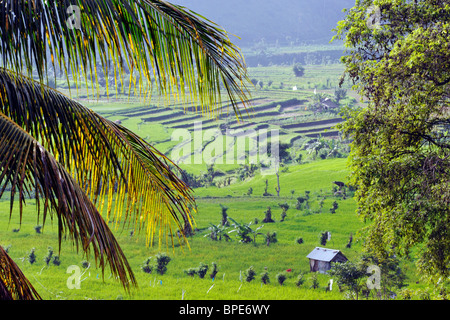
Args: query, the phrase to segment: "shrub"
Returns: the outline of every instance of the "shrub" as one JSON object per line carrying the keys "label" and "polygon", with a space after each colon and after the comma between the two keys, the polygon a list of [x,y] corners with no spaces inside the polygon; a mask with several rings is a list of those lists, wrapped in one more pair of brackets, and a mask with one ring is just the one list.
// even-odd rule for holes
{"label": "shrub", "polygon": [[311,284],[310,288],[315,289],[319,288],[319,282],[317,278],[317,274],[316,273],[312,273],[310,280],[311,280]]}
{"label": "shrub", "polygon": [[52,262],[55,266],[59,266],[61,263],[59,256],[54,256]]}
{"label": "shrub", "polygon": [[197,272],[196,273],[196,268],[188,268],[190,269],[185,269],[184,272],[185,273],[189,276],[194,277]]}
{"label": "shrub", "polygon": [[28,260],[30,264],[32,264],[36,262],[35,248],[32,248],[28,256]]}
{"label": "shrub", "polygon": [[212,262],[212,271],[210,275],[210,278],[213,279],[215,278],[217,273],[218,273],[218,268],[216,263],[214,262]]}
{"label": "shrub", "polygon": [[255,279],[256,271],[255,271],[253,266],[249,267],[246,271],[245,276],[246,274],[246,281],[249,282],[250,282]]}
{"label": "shrub", "polygon": [[163,253],[159,253],[155,256],[156,260],[156,266],[154,267],[159,275],[161,275],[165,274],[167,270],[167,266],[171,259],[167,254]]}
{"label": "shrub", "polygon": [[287,277],[286,276],[284,273],[278,273],[276,276],[276,278],[279,284],[282,285],[283,285],[283,284]]}
{"label": "shrub", "polygon": [[48,251],[47,255],[44,259],[44,261],[46,264],[48,266],[52,258],[53,254],[53,249],[50,247],[48,247]]}
{"label": "shrub", "polygon": [[205,264],[201,262],[199,266],[196,270],[196,272],[200,278],[204,278],[204,277],[206,274],[208,270],[208,265]]}
{"label": "shrub", "polygon": [[296,77],[302,77],[304,75],[304,71],[305,71],[303,66],[299,64],[295,64],[293,67],[293,71]]}
{"label": "shrub", "polygon": [[325,246],[327,242],[328,238],[328,231],[324,231],[326,232],[321,233],[320,238],[320,244],[323,246]]}
{"label": "shrub", "polygon": [[300,237],[296,239],[296,242],[299,244],[303,244],[304,242],[303,238],[301,237]]}
{"label": "shrub", "polygon": [[275,232],[267,232],[266,237],[266,243],[268,247],[270,244],[271,243],[276,243],[277,241],[277,233]]}
{"label": "shrub", "polygon": [[151,259],[152,258],[148,258],[144,263],[142,267],[141,265],[141,270],[144,272],[149,274],[152,273],[153,270],[153,266],[150,265]]}
{"label": "shrub", "polygon": [[270,281],[268,272],[267,271],[261,274],[261,282],[264,284],[268,284]]}
{"label": "shrub", "polygon": [[302,273],[300,273],[297,278],[296,283],[295,283],[297,287],[299,287],[304,284],[305,280],[304,278],[304,274]]}
{"label": "shrub", "polygon": [[268,207],[267,211],[265,211],[265,218],[263,220],[264,223],[271,223],[275,222],[272,218],[271,207]]}

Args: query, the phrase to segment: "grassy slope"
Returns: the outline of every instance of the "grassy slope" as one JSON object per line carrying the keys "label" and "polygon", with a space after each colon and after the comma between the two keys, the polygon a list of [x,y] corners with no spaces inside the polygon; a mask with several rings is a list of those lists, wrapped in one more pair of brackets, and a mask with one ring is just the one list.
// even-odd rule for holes
{"label": "grassy slope", "polygon": [[[305,190],[311,190],[311,205],[315,202],[314,198],[322,190],[329,193],[331,186],[330,179],[343,179],[346,173],[343,159],[336,159],[298,166],[295,171],[285,173],[281,175],[282,199],[257,196],[263,191],[262,187],[264,176],[226,188],[215,190],[209,188],[197,191],[198,196],[197,233],[190,241],[191,250],[182,251],[176,247],[166,275],[160,276],[144,274],[139,268],[146,258],[161,250],[156,247],[146,249],[144,235],[129,236],[129,229],[117,233],[119,240],[138,278],[140,290],[134,291],[131,298],[146,299],[180,299],[182,290],[186,290],[185,299],[324,299],[329,298],[338,299],[343,297],[336,293],[327,293],[323,290],[328,280],[327,276],[320,275],[321,290],[309,290],[309,275],[306,275],[307,281],[302,289],[297,288],[294,283],[297,275],[300,271],[308,271],[308,260],[306,256],[318,243],[319,232],[327,230],[333,234],[329,247],[343,250],[349,258],[356,256],[360,248],[358,242],[350,250],[345,248],[350,232],[355,233],[361,225],[354,213],[354,203],[352,199],[340,200],[336,215],[328,212],[332,199],[326,199],[324,213],[308,215],[301,211],[296,210],[289,191],[294,188],[297,196]],[[45,267],[43,260],[49,245],[57,250],[57,237],[55,227],[48,221],[42,234],[36,234],[33,227],[38,224],[32,200],[26,208],[20,232],[12,232],[13,228],[18,228],[18,215],[14,214],[9,224],[9,202],[3,201],[0,205],[0,244],[4,246],[11,245],[10,254],[46,299],[62,298],[75,299],[87,297],[92,298],[113,299],[120,295],[127,297],[118,283],[109,278],[110,271],[106,271],[104,284],[101,279],[101,274],[93,267],[83,275],[82,290],[68,290],[66,283],[69,274],[64,273],[69,265],[79,265],[85,258],[73,250],[69,241],[63,243],[60,266]],[[278,236],[278,242],[267,247],[261,237],[257,238],[257,244],[242,244],[235,240],[231,242],[215,242],[203,237],[210,223],[218,224],[221,218],[219,202],[228,207],[228,215],[238,221],[247,223],[257,218],[261,221],[268,206],[272,206],[273,218],[278,222],[264,225],[261,232],[276,231]],[[213,283],[211,279],[191,279],[183,273],[185,269],[198,266],[200,262],[210,264],[215,261],[219,267],[219,273],[210,292],[206,293]],[[271,284],[266,287],[261,287],[259,277],[252,283],[244,282],[240,290],[239,274],[252,265],[260,275],[266,266],[271,277]],[[289,268],[293,270],[284,286],[280,287],[276,282],[275,275]],[[286,201],[291,205],[285,222],[279,222],[280,210],[277,204]],[[36,248],[37,263],[30,265],[25,258],[32,247]],[[229,198],[227,194],[242,195],[251,185],[255,192],[253,197]],[[301,246],[294,241],[301,236],[305,242]],[[204,198],[213,195],[221,199]],[[268,177],[271,186],[274,177]],[[162,286],[158,281],[163,280]]]}
{"label": "grassy slope", "polygon": [[[65,273],[69,265],[79,265],[86,258],[74,251],[69,240],[64,242],[61,253],[62,265],[46,267],[43,261],[49,245],[57,251],[58,246],[56,230],[48,220],[43,234],[36,234],[34,226],[43,223],[38,221],[33,201],[29,201],[25,211],[20,232],[11,232],[15,228],[19,228],[19,218],[16,210],[9,222],[9,203],[4,196],[0,204],[0,245],[5,247],[11,244],[10,253],[45,299],[82,299],[86,298],[113,299],[119,296],[141,299],[180,299],[184,289],[186,299],[342,299],[342,295],[336,292],[325,292],[324,288],[329,278],[325,275],[319,275],[320,289],[314,290],[308,289],[311,283],[308,273],[306,283],[300,288],[295,287],[295,279],[299,271],[309,271],[307,255],[314,247],[319,245],[319,233],[330,230],[332,238],[327,247],[343,250],[348,258],[355,259],[362,249],[354,234],[364,225],[355,214],[356,205],[353,199],[338,200],[339,207],[335,215],[328,212],[334,199],[331,195],[332,180],[346,180],[346,159],[333,159],[292,166],[280,175],[281,197],[262,197],[266,178],[269,184],[269,192],[275,195],[276,175],[262,175],[258,172],[254,178],[223,188],[201,188],[195,190],[199,209],[196,217],[198,232],[190,241],[191,249],[183,252],[177,246],[172,254],[171,248],[145,247],[145,235],[137,235],[130,237],[128,229],[116,231],[119,241],[138,279],[140,289],[128,297],[118,283],[111,278],[108,269],[103,282],[100,271],[92,267],[83,274],[81,290],[68,290],[66,282],[69,275]],[[306,66],[306,76],[300,79],[293,77],[291,67],[252,68],[250,76],[266,82],[273,80],[272,88],[258,89],[253,93],[254,98],[270,97],[275,101],[296,98],[300,99],[311,96],[315,86],[321,91],[328,78],[335,84],[342,69],[340,66]],[[261,232],[277,231],[278,242],[267,248],[262,237],[257,238],[257,244],[242,244],[235,240],[231,242],[214,242],[204,237],[210,223],[219,224],[221,217],[220,203],[227,206],[229,216],[244,223],[264,218],[264,211],[270,206],[276,223],[266,224]],[[150,122],[142,123],[140,118],[113,114],[117,112],[129,110],[145,104],[134,102],[117,101],[90,105],[95,110],[107,115],[110,120],[121,120],[123,124],[156,146],[160,151],[165,152],[178,143],[170,140],[173,128]],[[169,252],[173,259],[169,264],[167,274],[163,276],[149,275],[142,272],[140,267],[146,258],[160,251]],[[214,283],[211,279],[192,279],[183,273],[185,269],[198,266],[199,262],[219,264],[219,272]],[[295,209],[295,198],[304,194],[306,190],[311,191],[310,209],[318,210],[318,196],[327,195],[322,214],[310,214]],[[239,277],[249,266],[254,266],[258,274],[257,279],[250,283],[240,283]],[[278,285],[275,278],[276,274],[289,268],[293,269],[283,286]],[[285,201],[290,205],[285,222],[279,222],[281,210],[277,205]],[[271,282],[268,286],[260,286],[259,275],[266,267],[269,273]],[[182,167],[195,174],[206,171],[206,165],[183,165]],[[36,248],[37,263],[30,265],[26,258],[32,247]],[[354,244],[351,249],[345,248],[350,232],[354,235]],[[222,165],[217,168],[224,171],[235,169],[238,165]],[[251,186],[254,194],[250,197],[244,195]],[[325,91],[331,95],[335,85],[330,85]],[[301,236],[304,242],[301,246],[294,241]],[[412,275],[413,268],[407,263],[408,273]],[[283,81],[285,89],[275,89]],[[299,91],[292,91],[292,85],[298,85]],[[295,190],[293,198],[290,190]]]}

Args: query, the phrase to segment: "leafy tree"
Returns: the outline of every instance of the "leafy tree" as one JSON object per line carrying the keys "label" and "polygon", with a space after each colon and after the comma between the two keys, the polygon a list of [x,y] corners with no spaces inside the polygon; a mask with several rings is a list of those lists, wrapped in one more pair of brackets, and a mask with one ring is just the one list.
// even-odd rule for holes
{"label": "leafy tree", "polygon": [[300,64],[295,64],[293,67],[293,71],[296,77],[301,77],[303,76],[305,71],[304,67]]}
{"label": "leafy tree", "polygon": [[363,284],[364,277],[366,276],[365,272],[357,265],[349,261],[342,263],[332,263],[332,267],[328,272],[330,276],[334,277],[338,286],[342,290],[349,290],[355,297],[358,301],[359,294],[362,288]]}
{"label": "leafy tree", "polygon": [[[247,72],[238,49],[229,39],[225,31],[214,24],[179,6],[158,0],[97,0],[78,0],[79,15],[71,15],[67,1],[30,1],[12,0],[1,3],[0,12],[3,22],[0,26],[0,52],[2,59],[0,70],[0,155],[2,171],[0,178],[0,196],[7,185],[11,187],[11,216],[14,208],[14,200],[19,199],[18,213],[21,218],[24,201],[34,192],[38,210],[43,210],[43,222],[50,214],[58,220],[59,244],[66,235],[71,236],[73,243],[87,254],[93,253],[103,273],[108,263],[113,274],[127,290],[137,284],[131,268],[115,237],[100,213],[104,210],[111,214],[110,218],[120,224],[129,219],[153,227],[147,228],[148,244],[159,227],[173,237],[173,227],[183,230],[182,221],[192,221],[187,213],[194,200],[188,186],[176,176],[177,168],[169,159],[131,131],[94,113],[74,100],[53,89],[51,85],[57,83],[56,74],[62,75],[71,90],[86,82],[86,91],[100,94],[96,71],[101,68],[104,75],[112,74],[117,91],[123,91],[124,78],[131,78],[134,91],[146,94],[155,85],[159,94],[168,100],[174,91],[186,100],[190,97],[202,106],[205,113],[214,114],[225,92],[237,116],[240,116],[239,103],[247,104]],[[0,299],[40,299],[39,295],[23,276],[4,250],[0,250]],[[108,94],[110,79],[105,79]],[[181,234],[178,240],[182,243],[186,238]],[[115,206],[127,209],[125,214]]]}
{"label": "leafy tree", "polygon": [[375,265],[379,267],[381,272],[380,283],[380,289],[379,296],[384,299],[390,299],[391,293],[399,289],[403,288],[405,285],[406,276],[403,270],[401,269],[400,264],[398,257],[391,255],[380,259],[370,253],[365,254],[360,258],[359,265],[360,270],[366,272],[367,268],[371,265]]}
{"label": "leafy tree", "polygon": [[[343,113],[347,120],[341,127],[345,136],[352,139],[350,161],[351,183],[358,188],[355,194],[359,208],[358,212],[369,224],[366,231],[365,245],[380,259],[395,253],[401,256],[407,255],[414,246],[420,246],[421,250],[418,262],[419,271],[432,280],[450,275],[450,187],[448,183],[450,171],[450,143],[448,132],[450,121],[448,113],[450,94],[450,52],[448,48],[450,44],[450,7],[445,0],[387,1],[361,0],[347,12],[346,19],[338,23],[336,38],[344,39],[347,51],[342,60],[347,68],[341,83],[347,78],[352,81],[360,94],[368,99],[367,107],[360,110],[347,110]],[[379,25],[370,24],[375,14],[365,14],[371,5],[379,5]]]}
{"label": "leafy tree", "polygon": [[340,100],[345,99],[347,96],[347,90],[342,88],[336,88],[334,92],[334,96],[336,103],[338,103],[339,105]]}

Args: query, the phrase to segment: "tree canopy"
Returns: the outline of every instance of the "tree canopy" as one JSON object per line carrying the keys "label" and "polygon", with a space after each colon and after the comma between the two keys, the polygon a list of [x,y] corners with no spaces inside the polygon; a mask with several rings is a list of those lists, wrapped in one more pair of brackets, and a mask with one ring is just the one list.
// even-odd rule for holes
{"label": "tree canopy", "polygon": [[364,246],[382,257],[397,254],[407,255],[412,252],[419,254],[418,267],[424,275],[441,277],[449,276],[450,250],[450,148],[449,130],[450,126],[449,107],[450,89],[450,2],[445,0],[360,0],[347,13],[346,18],[338,24],[335,37],[344,39],[347,51],[342,60],[346,68],[342,81],[349,80],[367,102],[367,107],[360,110],[346,110],[347,121],[341,127],[346,136],[352,139],[352,150],[350,155],[351,183],[358,188],[356,195],[359,207],[358,212],[368,223]]}

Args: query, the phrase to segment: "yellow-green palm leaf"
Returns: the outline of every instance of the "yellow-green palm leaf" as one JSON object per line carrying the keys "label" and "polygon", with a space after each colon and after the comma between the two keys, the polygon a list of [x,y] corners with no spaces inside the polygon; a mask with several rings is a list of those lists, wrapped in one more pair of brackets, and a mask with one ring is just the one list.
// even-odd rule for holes
{"label": "yellow-green palm leaf", "polygon": [[128,289],[129,283],[136,284],[131,268],[113,234],[104,220],[88,197],[72,177],[41,144],[0,111],[0,166],[2,170],[0,176],[0,197],[9,184],[11,187],[11,213],[13,209],[15,195],[18,194],[21,215],[26,196],[30,196],[32,190],[36,192],[36,200],[41,196],[45,199],[43,206],[44,222],[48,213],[57,214],[60,246],[64,233],[72,238],[77,248],[81,245],[83,251],[88,254],[92,249],[102,271],[108,261],[113,274],[119,277],[123,285]]}
{"label": "yellow-green palm leaf", "polygon": [[243,59],[238,50],[229,39],[226,32],[213,23],[179,6],[158,0],[10,0],[0,2],[0,32],[2,43],[0,50],[4,66],[18,72],[27,72],[30,77],[34,67],[41,80],[45,80],[50,66],[60,69],[68,80],[72,74],[75,81],[82,79],[94,86],[97,82],[97,71],[102,70],[104,74],[114,73],[115,87],[120,88],[125,77],[124,66],[128,66],[134,80],[138,76],[141,92],[146,95],[144,79],[148,85],[154,80],[161,94],[168,98],[173,95],[183,98],[190,97],[191,101],[198,102],[204,112],[213,115],[222,108],[222,93],[225,93],[237,115],[240,114],[239,103],[246,105],[248,99],[245,85],[249,83]]}
{"label": "yellow-green palm leaf", "polygon": [[[162,232],[165,228],[165,242],[173,239],[172,235],[178,230],[182,231],[184,225],[191,224],[189,212],[194,203],[190,188],[177,177],[177,168],[172,162],[142,139],[124,127],[102,117],[51,88],[43,87],[36,82],[23,76],[18,76],[0,67],[0,111],[28,133],[37,139],[73,177],[101,212],[105,212],[107,220],[112,214],[116,223],[133,220],[137,228],[146,228],[148,242],[152,241],[157,231],[159,242],[163,241]],[[36,194],[39,205],[39,189]]]}
{"label": "yellow-green palm leaf", "polygon": [[39,300],[42,298],[40,296],[16,264],[9,256],[5,250],[0,246],[0,300]]}

